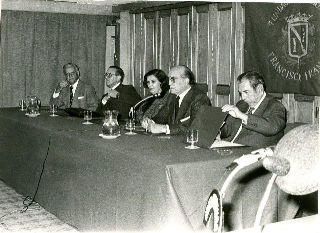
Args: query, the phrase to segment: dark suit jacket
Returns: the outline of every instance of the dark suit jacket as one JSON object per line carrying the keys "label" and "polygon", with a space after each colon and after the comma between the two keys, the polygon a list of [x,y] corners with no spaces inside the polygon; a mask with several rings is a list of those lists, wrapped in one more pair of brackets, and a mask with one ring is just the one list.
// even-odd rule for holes
{"label": "dark suit jacket", "polygon": [[[260,105],[253,114],[249,114],[248,117],[247,125],[242,124],[244,125],[240,133],[234,142],[242,144],[251,146],[264,147],[276,144],[281,138],[284,134],[284,129],[286,125],[286,110],[282,103],[277,100],[271,96],[267,94],[265,98]],[[236,119],[229,115],[224,126],[222,127],[221,132],[221,139],[229,141],[233,139],[242,123],[240,119]],[[237,104],[237,106],[241,112],[246,112],[249,107],[247,103],[241,100]]]}
{"label": "dark suit jacket", "polygon": [[170,134],[178,134],[185,133],[190,126],[199,111],[200,107],[204,105],[211,106],[211,102],[207,95],[195,87],[193,86],[185,96],[182,101],[176,117],[175,119],[175,98],[171,98],[168,102],[169,106],[171,110],[171,113],[169,117],[169,121]]}
{"label": "dark suit jacket", "polygon": [[111,97],[104,106],[102,103],[102,99],[108,94],[103,95],[99,102],[98,108],[95,110],[101,114],[106,110],[117,110],[119,113],[118,118],[120,119],[124,119],[128,118],[129,111],[131,107],[135,105],[137,102],[141,100],[140,96],[132,85],[125,85],[121,84],[115,89],[119,94],[120,95],[116,98]]}
{"label": "dark suit jacket", "polygon": [[[94,89],[91,85],[85,83],[80,80],[79,80],[73,99],[71,107],[74,108],[81,108],[90,110],[95,111],[97,107],[98,103],[98,99],[96,95],[96,93]],[[64,88],[63,88],[57,98],[53,98],[51,95],[50,104],[54,104],[63,109],[65,108],[69,108],[70,106],[70,90],[69,86]]]}

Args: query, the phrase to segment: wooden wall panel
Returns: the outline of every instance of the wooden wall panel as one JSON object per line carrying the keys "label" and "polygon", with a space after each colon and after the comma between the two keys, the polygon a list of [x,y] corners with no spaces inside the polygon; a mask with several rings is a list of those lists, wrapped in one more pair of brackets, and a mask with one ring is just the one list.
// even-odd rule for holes
{"label": "wooden wall panel", "polygon": [[[231,10],[226,10],[228,11],[218,11],[218,22],[217,20],[218,26],[218,44],[219,42],[218,49],[219,47],[218,56],[218,72],[217,83],[220,84],[229,84],[231,83],[231,79],[230,75],[231,75],[230,69],[231,61]],[[229,96],[223,96],[219,95],[218,97],[217,95],[217,106],[222,106],[229,103]]]}
{"label": "wooden wall panel", "polygon": [[144,15],[140,14],[134,16],[134,28],[133,30],[134,34],[133,39],[133,43],[134,47],[132,59],[133,67],[133,73],[132,73],[134,77],[134,85],[138,92],[142,94],[144,91],[144,89],[142,85],[143,69],[144,53],[145,46],[144,45],[144,35],[143,37],[144,31],[144,27],[143,23],[144,21],[143,16]]}
{"label": "wooden wall panel", "polygon": [[178,65],[178,13],[177,9],[172,9],[170,19],[171,17],[170,24],[170,31],[171,41],[171,54],[170,59],[171,67],[174,66]]}
{"label": "wooden wall panel", "polygon": [[208,83],[208,59],[209,51],[208,47],[209,41],[209,32],[208,28],[209,22],[208,18],[209,16],[208,12],[203,12],[205,13],[198,13],[197,16],[197,36],[195,58],[195,68],[194,72],[196,77],[197,82],[204,83]]}
{"label": "wooden wall panel", "polygon": [[313,119],[313,102],[301,102],[295,101],[295,122],[307,122],[312,123]]}
{"label": "wooden wall panel", "polygon": [[144,73],[143,75],[148,72],[148,71],[153,69],[153,67],[156,67],[156,62],[155,43],[155,19],[153,18],[147,18],[149,19],[145,19],[145,26],[144,37],[145,45],[144,52],[145,52],[144,56],[144,60],[143,65],[144,63],[143,72]]}
{"label": "wooden wall panel", "polygon": [[185,15],[178,15],[178,21],[177,19],[178,28],[177,26],[178,32],[178,36],[177,40],[178,46],[178,51],[177,64],[180,65],[185,65],[189,66],[189,59],[190,61],[189,52],[189,29],[190,31],[189,24],[189,15],[187,14],[183,14]]}
{"label": "wooden wall panel", "polygon": [[[234,87],[234,80],[231,80],[231,65],[236,62],[231,63],[232,56],[239,55],[234,50],[231,54],[231,46],[235,33],[232,34],[232,27],[231,16],[232,12],[231,9],[224,8],[220,12],[217,3],[215,3],[167,10],[134,14],[134,29],[131,36],[133,38],[132,60],[134,71],[134,83],[141,95],[145,94],[138,79],[142,79],[144,73],[154,68],[161,68],[167,73],[171,67],[177,65],[187,65],[195,74],[197,82],[208,84],[208,95],[214,106],[222,106],[230,101],[230,96],[216,96],[215,89],[217,84],[227,84]],[[241,11],[242,9],[240,4],[232,6],[237,6]]]}
{"label": "wooden wall panel", "polygon": [[218,18],[218,9],[217,4],[210,4],[209,7],[209,34],[208,55],[208,83],[209,91],[208,93],[211,100],[213,106],[217,106],[218,102],[216,93],[216,89],[218,73],[218,53],[219,49],[218,45],[218,26],[217,22]]}
{"label": "wooden wall panel", "polygon": [[159,61],[159,68],[168,73],[171,66],[171,59],[170,57],[172,56],[171,49],[172,51],[171,43],[170,19],[170,16],[166,15],[162,17],[160,15],[160,35],[159,33],[160,41]]}
{"label": "wooden wall panel", "polygon": [[319,107],[319,99],[320,97],[315,97],[315,100],[312,102],[300,102],[295,100],[294,98],[294,94],[284,94],[284,96],[282,100],[281,101],[286,108],[287,110],[287,120],[289,123],[296,122],[314,123],[319,122],[319,114],[317,113],[316,112]]}
{"label": "wooden wall panel", "polygon": [[[233,65],[231,65],[231,80],[236,80],[237,77],[243,72],[243,68],[244,64],[243,65],[244,58],[243,54],[244,40],[245,22],[244,24],[244,11],[242,8],[241,4],[232,3],[232,10],[231,8],[232,14],[232,34],[233,32],[232,40],[234,44],[232,51],[234,54],[233,53],[231,57],[234,59]],[[230,104],[234,104],[239,101],[238,86],[237,82],[235,81],[230,83],[230,90]]]}

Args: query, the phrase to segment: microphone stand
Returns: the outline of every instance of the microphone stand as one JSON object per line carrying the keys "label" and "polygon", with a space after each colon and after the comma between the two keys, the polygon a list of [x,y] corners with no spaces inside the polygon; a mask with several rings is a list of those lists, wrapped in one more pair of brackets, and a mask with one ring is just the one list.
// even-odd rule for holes
{"label": "microphone stand", "polygon": [[[263,212],[264,209],[268,200],[269,196],[271,192],[272,187],[278,175],[273,173],[272,176],[269,181],[265,191],[262,199],[259,205],[255,220],[254,224],[254,228],[256,228],[260,227],[260,224]],[[261,226],[260,231],[261,232],[262,232],[263,226]]]}
{"label": "microphone stand", "polygon": [[129,118],[130,118],[134,119],[135,117],[135,110],[137,107],[138,106],[142,103],[151,98],[157,97],[161,95],[159,94],[155,94],[153,95],[147,96],[147,97],[141,100],[132,107],[130,109],[129,114]]}
{"label": "microphone stand", "polygon": [[[239,171],[246,167],[259,161],[263,158],[267,156],[272,156],[273,152],[270,148],[265,148],[267,149],[260,149],[256,151],[253,151],[257,153],[250,152],[253,154],[244,155],[238,159],[236,159],[237,163],[233,162],[234,168],[228,176],[223,185],[219,193],[220,195],[218,206],[219,211],[215,210],[214,206],[209,206],[209,201],[211,197],[211,195],[209,198],[207,202],[206,210],[205,211],[204,222],[206,227],[207,227],[213,224],[208,224],[210,220],[214,222],[217,226],[217,230],[215,229],[214,228],[214,232],[220,233],[222,232],[223,224],[223,212],[222,201],[225,195],[227,189],[232,180]],[[217,213],[214,217],[209,215],[214,215],[214,212],[218,212],[218,216],[217,215]],[[212,218],[217,217],[218,217],[218,221],[216,221]],[[257,218],[262,218],[258,216],[257,216]]]}

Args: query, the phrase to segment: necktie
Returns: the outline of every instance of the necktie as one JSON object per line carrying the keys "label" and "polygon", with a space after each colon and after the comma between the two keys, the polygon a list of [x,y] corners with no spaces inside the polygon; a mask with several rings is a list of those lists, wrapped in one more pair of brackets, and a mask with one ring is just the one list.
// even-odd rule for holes
{"label": "necktie", "polygon": [[71,108],[73,100],[73,86],[70,86],[70,108]]}
{"label": "necktie", "polygon": [[249,107],[247,113],[248,114],[252,114],[252,113],[254,109],[254,107]]}
{"label": "necktie", "polygon": [[[235,140],[239,135],[242,129],[242,124],[240,124],[240,126],[236,134],[232,140],[230,141],[232,142],[236,141]],[[248,114],[252,114],[252,111],[256,108],[252,107],[249,107],[246,113],[246,114],[250,115]]]}
{"label": "necktie", "polygon": [[180,97],[178,95],[175,100],[175,118],[177,118],[177,116],[179,109],[179,101]]}

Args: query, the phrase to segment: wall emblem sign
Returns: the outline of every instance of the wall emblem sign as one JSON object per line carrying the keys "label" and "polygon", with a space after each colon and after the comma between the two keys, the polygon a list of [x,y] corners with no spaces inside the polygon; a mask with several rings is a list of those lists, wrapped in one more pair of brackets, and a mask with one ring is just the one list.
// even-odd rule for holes
{"label": "wall emblem sign", "polygon": [[297,93],[309,95],[320,95],[320,23],[320,4],[308,4],[282,3],[278,4],[270,3],[248,3],[246,8],[245,63],[245,69],[259,71],[265,76],[268,91],[272,92],[289,93]]}

